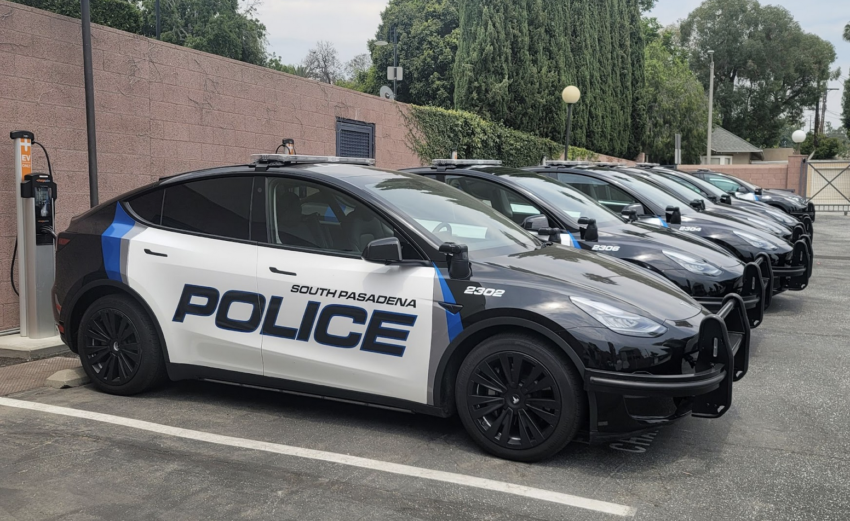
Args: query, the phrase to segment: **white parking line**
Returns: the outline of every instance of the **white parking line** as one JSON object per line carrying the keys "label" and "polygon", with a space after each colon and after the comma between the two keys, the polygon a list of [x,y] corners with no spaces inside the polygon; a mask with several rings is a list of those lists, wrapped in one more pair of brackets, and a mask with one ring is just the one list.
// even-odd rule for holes
{"label": "white parking line", "polygon": [[111,415],[33,402],[0,397],[0,405],[9,407],[84,419],[132,428],[169,436],[222,445],[328,462],[419,478],[499,492],[625,517],[635,516],[636,509],[628,506],[585,498],[568,494],[459,474],[422,468],[329,452],[245,439],[180,428]]}

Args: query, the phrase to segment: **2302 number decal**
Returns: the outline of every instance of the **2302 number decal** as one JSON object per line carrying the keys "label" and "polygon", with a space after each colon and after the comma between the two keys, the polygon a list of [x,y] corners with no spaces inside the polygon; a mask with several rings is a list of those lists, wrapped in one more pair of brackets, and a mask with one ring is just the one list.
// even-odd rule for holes
{"label": "2302 number decal", "polygon": [[472,286],[468,286],[464,292],[464,294],[479,295],[497,297],[501,297],[505,294],[505,290],[498,290],[490,288],[478,287]]}

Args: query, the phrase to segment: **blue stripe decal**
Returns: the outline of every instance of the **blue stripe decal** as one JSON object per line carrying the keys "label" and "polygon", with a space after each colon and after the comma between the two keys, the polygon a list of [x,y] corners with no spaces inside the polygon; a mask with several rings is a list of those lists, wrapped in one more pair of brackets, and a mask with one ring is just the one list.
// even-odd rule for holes
{"label": "blue stripe decal", "polygon": [[124,211],[120,203],[116,203],[116,210],[114,219],[112,223],[102,235],[102,248],[104,267],[110,280],[122,281],[121,265],[121,242],[123,237],[132,229],[135,224],[134,220]]}
{"label": "blue stripe decal", "polygon": [[665,219],[659,216],[657,216],[659,223],[663,228],[669,228],[669,226]]}
{"label": "blue stripe decal", "polygon": [[566,232],[570,239],[571,244],[574,248],[581,249],[580,245],[573,235],[568,231],[566,231]]}
{"label": "blue stripe decal", "polygon": [[759,196],[755,195],[754,194],[754,198],[756,202],[759,202],[760,200]]}
{"label": "blue stripe decal", "polygon": [[[445,309],[449,342],[451,342],[462,332],[463,328],[461,318],[459,313],[452,313]],[[439,280],[442,293],[443,302],[450,304],[457,304],[452,293],[439,268],[434,264],[435,269]]]}

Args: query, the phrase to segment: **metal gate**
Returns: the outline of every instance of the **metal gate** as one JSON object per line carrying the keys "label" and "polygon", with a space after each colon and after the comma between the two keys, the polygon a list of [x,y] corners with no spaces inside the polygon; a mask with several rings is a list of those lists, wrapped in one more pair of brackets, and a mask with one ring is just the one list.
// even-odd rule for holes
{"label": "metal gate", "polygon": [[815,209],[820,212],[850,212],[850,161],[843,160],[841,161],[811,161],[807,163],[806,176],[806,198],[815,205]]}

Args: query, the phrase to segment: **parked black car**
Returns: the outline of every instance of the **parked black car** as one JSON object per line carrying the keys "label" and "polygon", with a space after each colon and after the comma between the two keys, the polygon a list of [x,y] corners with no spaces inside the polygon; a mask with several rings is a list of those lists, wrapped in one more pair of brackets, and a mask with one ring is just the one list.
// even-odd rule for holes
{"label": "parked black car", "polygon": [[578,189],[608,208],[632,219],[696,234],[723,247],[745,262],[754,262],[761,253],[767,253],[770,259],[774,277],[770,282],[773,294],[787,289],[800,290],[807,288],[811,274],[812,262],[808,244],[802,239],[791,245],[788,241],[727,218],[707,214],[696,210],[641,176],[616,171],[609,167],[572,165],[562,162],[551,161],[541,166],[528,167],[524,169],[552,177]]}
{"label": "parked black car", "polygon": [[419,167],[404,170],[446,183],[477,198],[525,228],[537,232],[552,241],[581,249],[607,254],[643,267],[671,281],[711,311],[717,311],[728,293],[743,295],[751,327],[755,327],[763,321],[765,281],[770,279],[770,261],[765,253],[758,262],[746,264],[725,250],[706,240],[690,234],[637,222],[631,224],[579,191],[554,179],[518,169],[503,167],[499,161],[475,160],[435,160],[430,167]]}
{"label": "parked black car", "polygon": [[807,202],[805,198],[788,191],[772,189],[764,189],[731,175],[712,171],[707,169],[696,170],[692,175],[709,182],[723,190],[740,198],[765,203],[778,208],[805,223],[806,216],[814,223],[816,214],[813,202]]}
{"label": "parked black car", "polygon": [[662,176],[681,184],[706,199],[714,203],[731,206],[737,210],[741,210],[788,227],[792,229],[798,226],[806,233],[808,232],[799,220],[774,207],[762,202],[745,200],[731,195],[710,183],[685,172],[657,165],[640,164],[636,167]]}

